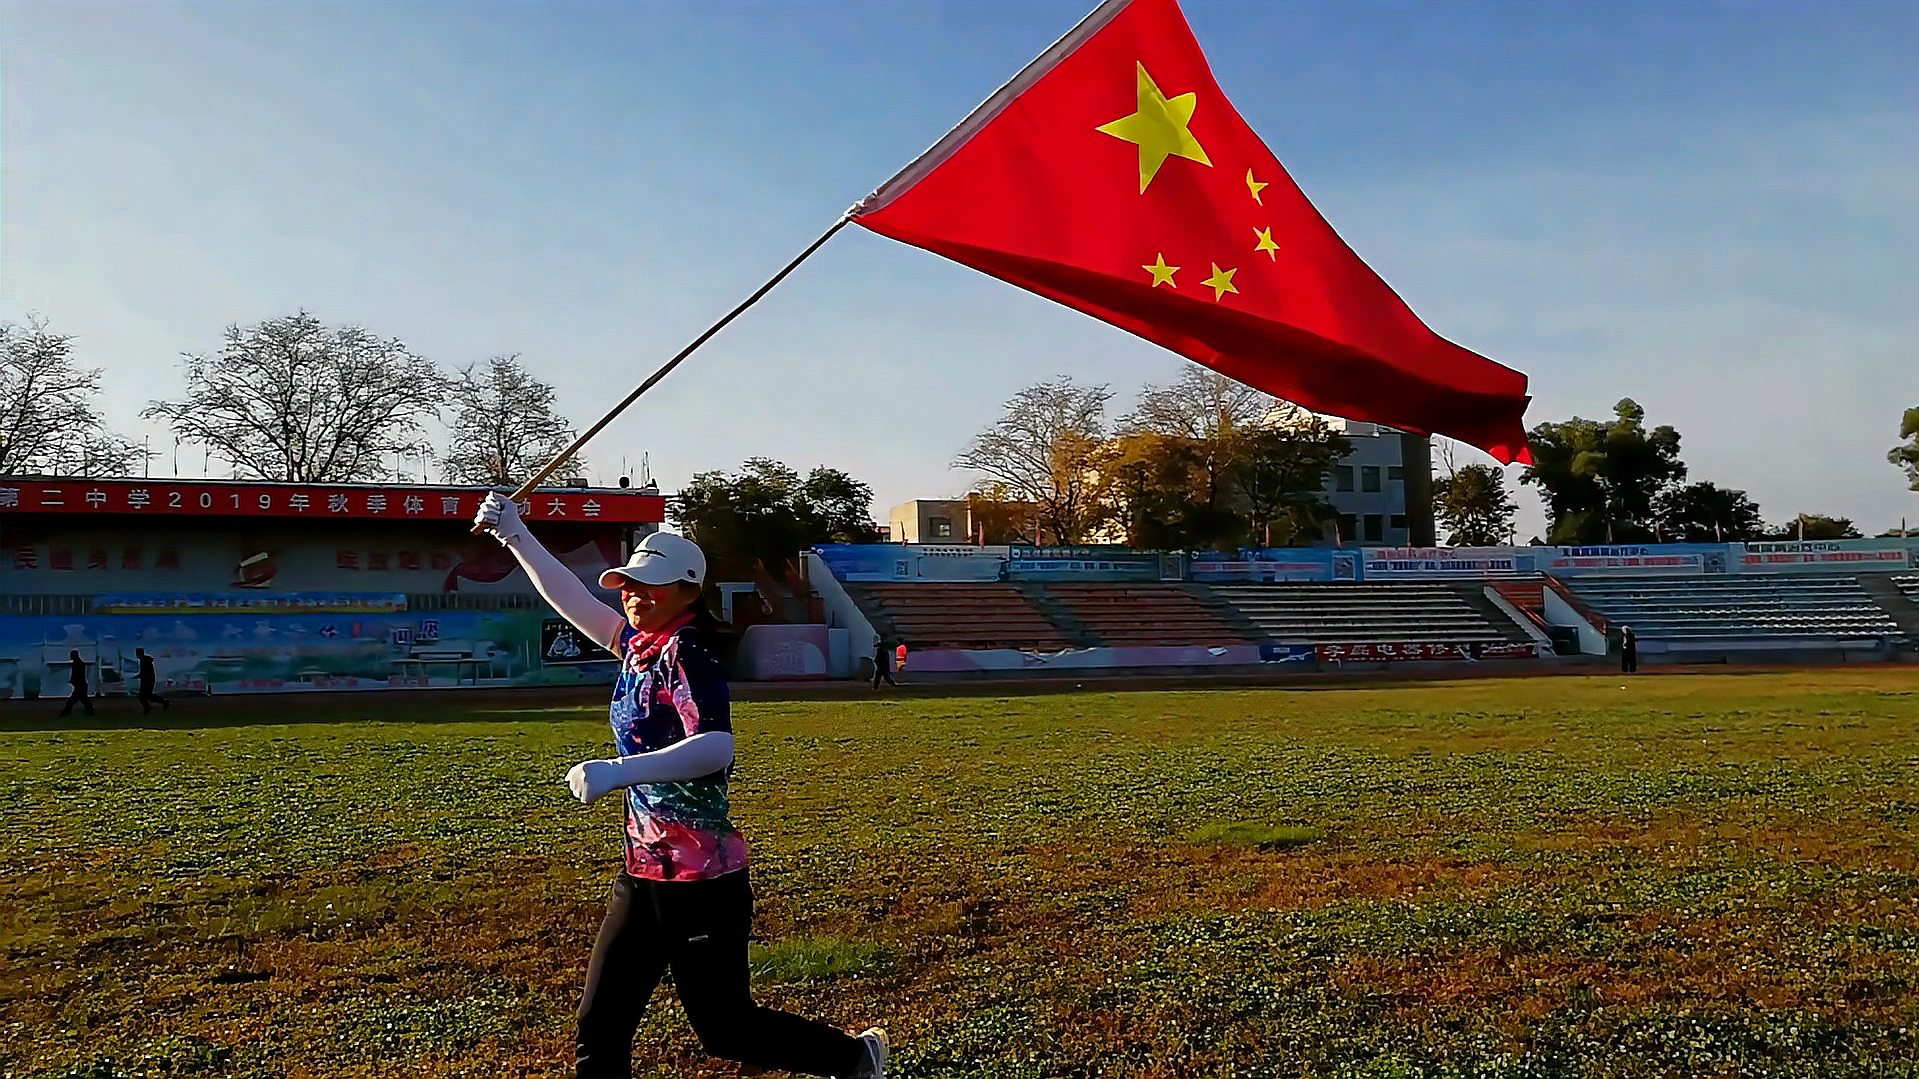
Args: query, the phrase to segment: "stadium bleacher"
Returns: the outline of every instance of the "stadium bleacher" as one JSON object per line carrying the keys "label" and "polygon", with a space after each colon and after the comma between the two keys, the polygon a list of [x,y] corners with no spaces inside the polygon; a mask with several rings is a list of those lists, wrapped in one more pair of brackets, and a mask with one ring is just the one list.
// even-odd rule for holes
{"label": "stadium bleacher", "polygon": [[1143,646],[1188,645],[1217,646],[1250,643],[1245,635],[1207,608],[1187,586],[1176,584],[1120,584],[1082,583],[1047,583],[1044,591],[1063,605],[1093,636],[1106,646]]}
{"label": "stadium bleacher", "polygon": [[1444,583],[1396,582],[1388,583],[1274,584],[1214,585],[1212,591],[1237,608],[1273,642],[1323,644],[1392,642],[1411,643],[1489,644],[1528,640],[1523,630],[1506,619],[1503,626],[1469,602],[1460,589]]}
{"label": "stadium bleacher", "polygon": [[880,632],[905,641],[910,650],[926,648],[989,649],[1006,648],[1036,651],[1059,651],[1073,646],[1061,629],[1036,608],[1018,587],[1004,583],[848,583],[845,588]]}
{"label": "stadium bleacher", "polygon": [[1892,582],[1909,600],[1919,605],[1919,576],[1896,576],[1892,578]]}
{"label": "stadium bleacher", "polygon": [[1896,638],[1901,634],[1895,620],[1875,603],[1856,578],[1836,576],[1708,576],[1679,579],[1635,578],[1575,578],[1564,583],[1614,625],[1630,625],[1640,639],[1679,642],[1747,637],[1781,639],[1859,640]]}

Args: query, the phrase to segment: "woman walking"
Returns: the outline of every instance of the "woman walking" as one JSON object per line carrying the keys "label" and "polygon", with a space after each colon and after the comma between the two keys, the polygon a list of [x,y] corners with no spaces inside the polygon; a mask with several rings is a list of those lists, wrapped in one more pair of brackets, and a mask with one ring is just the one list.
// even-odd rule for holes
{"label": "woman walking", "polygon": [[757,1067],[848,1079],[883,1077],[887,1045],[877,1027],[855,1037],[816,1021],[758,1006],[749,992],[748,943],[753,903],[744,837],[730,822],[727,783],[734,752],[727,685],[712,639],[712,620],[704,602],[705,555],[690,539],[662,533],[646,537],[624,567],[606,570],[599,584],[619,590],[621,610],[609,608],[529,534],[511,500],[489,493],[474,521],[511,551],[544,599],[586,637],[622,661],[609,712],[617,756],[582,762],[568,772],[564,782],[583,804],[620,789],[625,792],[625,859],[591,955],[578,1016],[576,1072],[580,1079],[630,1076],[632,1038],[660,978],[669,967],[686,1014],[707,1052]]}

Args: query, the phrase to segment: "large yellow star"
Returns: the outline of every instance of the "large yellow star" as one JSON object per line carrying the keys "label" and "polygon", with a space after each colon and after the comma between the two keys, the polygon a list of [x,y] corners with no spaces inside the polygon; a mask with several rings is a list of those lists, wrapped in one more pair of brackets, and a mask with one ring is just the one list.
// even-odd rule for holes
{"label": "large yellow star", "polygon": [[1156,264],[1150,265],[1142,265],[1142,269],[1148,271],[1152,276],[1152,287],[1164,284],[1177,288],[1172,276],[1181,268],[1177,266],[1169,266],[1164,262],[1163,253],[1158,253],[1156,257]]}
{"label": "large yellow star", "polygon": [[1237,273],[1236,269],[1222,270],[1216,263],[1212,263],[1212,276],[1206,279],[1203,284],[1214,289],[1216,302],[1222,298],[1224,294],[1230,292],[1236,294],[1240,291],[1233,285],[1233,276]]}
{"label": "large yellow star", "polygon": [[1269,182],[1259,182],[1254,179],[1252,170],[1248,168],[1245,179],[1251,195],[1257,204],[1263,205],[1263,199],[1260,194],[1264,187],[1269,186]]}
{"label": "large yellow star", "polygon": [[1258,241],[1255,248],[1255,252],[1264,252],[1268,254],[1270,260],[1276,261],[1275,252],[1279,249],[1279,245],[1273,240],[1270,227],[1254,230]]}
{"label": "large yellow star", "polygon": [[1190,92],[1170,99],[1161,92],[1142,63],[1136,63],[1136,112],[1101,126],[1097,130],[1137,145],[1141,194],[1145,191],[1167,158],[1177,156],[1211,167],[1211,163],[1204,150],[1188,128],[1196,106],[1196,94]]}

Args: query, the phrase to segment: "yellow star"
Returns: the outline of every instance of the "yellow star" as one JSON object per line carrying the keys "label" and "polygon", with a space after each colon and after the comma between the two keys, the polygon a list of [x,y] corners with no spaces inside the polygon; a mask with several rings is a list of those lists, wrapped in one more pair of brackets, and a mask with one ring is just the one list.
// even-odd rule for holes
{"label": "yellow star", "polygon": [[1196,95],[1191,92],[1169,99],[1162,93],[1141,63],[1136,63],[1136,112],[1101,126],[1097,130],[1137,145],[1141,194],[1145,191],[1168,156],[1178,156],[1210,167],[1211,163],[1204,150],[1188,129],[1196,104]]}
{"label": "yellow star", "polygon": [[1269,186],[1269,182],[1259,182],[1254,180],[1252,169],[1248,168],[1245,179],[1251,195],[1257,204],[1263,205],[1263,199],[1260,194],[1264,187]]}
{"label": "yellow star", "polygon": [[1270,226],[1266,229],[1254,229],[1258,241],[1254,251],[1267,253],[1270,260],[1276,261],[1275,252],[1279,249],[1279,245],[1272,239]]}
{"label": "yellow star", "polygon": [[1152,287],[1164,284],[1177,288],[1172,276],[1182,267],[1170,266],[1164,263],[1163,252],[1156,256],[1156,265],[1142,265],[1142,269],[1148,271],[1152,276]]}
{"label": "yellow star", "polygon": [[1216,302],[1222,298],[1224,294],[1230,292],[1238,295],[1239,290],[1233,285],[1233,277],[1237,269],[1222,270],[1217,264],[1212,263],[1212,276],[1206,279],[1203,284],[1214,289]]}

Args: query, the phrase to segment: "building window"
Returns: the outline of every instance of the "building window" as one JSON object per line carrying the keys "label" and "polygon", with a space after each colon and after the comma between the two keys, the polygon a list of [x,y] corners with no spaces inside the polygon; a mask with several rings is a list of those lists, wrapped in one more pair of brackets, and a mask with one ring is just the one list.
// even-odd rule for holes
{"label": "building window", "polygon": [[1357,518],[1352,514],[1339,514],[1338,519],[1339,541],[1343,543],[1357,542],[1360,538],[1357,533]]}
{"label": "building window", "polygon": [[1361,469],[1362,489],[1365,493],[1378,493],[1382,491],[1381,476],[1381,469],[1377,466],[1367,466]]}
{"label": "building window", "polygon": [[929,517],[928,524],[930,537],[936,539],[949,539],[952,535],[952,524],[950,518],[944,517]]}
{"label": "building window", "polygon": [[1389,519],[1389,527],[1395,530],[1405,531],[1408,527],[1408,517],[1404,514],[1392,514]]}
{"label": "building window", "polygon": [[1336,492],[1351,492],[1355,490],[1354,478],[1354,470],[1352,466],[1341,465],[1335,467],[1334,472]]}
{"label": "building window", "polygon": [[1382,515],[1376,514],[1369,514],[1364,516],[1365,534],[1366,542],[1384,542],[1384,519]]}
{"label": "building window", "polygon": [[1404,468],[1401,466],[1390,466],[1387,471],[1387,478],[1389,482],[1404,482]]}

